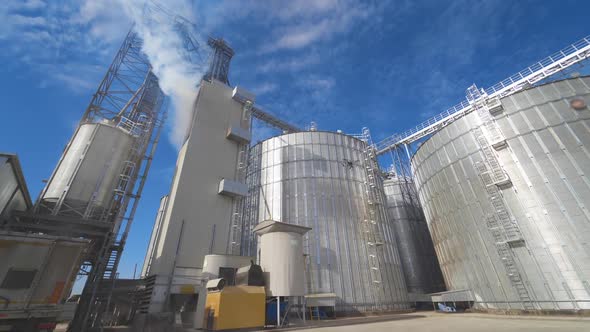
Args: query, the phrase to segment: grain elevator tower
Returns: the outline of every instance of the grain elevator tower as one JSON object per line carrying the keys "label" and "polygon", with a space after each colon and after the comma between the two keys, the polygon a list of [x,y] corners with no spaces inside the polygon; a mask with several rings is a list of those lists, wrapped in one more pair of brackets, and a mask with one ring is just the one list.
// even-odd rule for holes
{"label": "grain elevator tower", "polygon": [[226,254],[229,235],[236,202],[247,193],[241,170],[245,168],[247,149],[250,138],[250,109],[254,98],[249,94],[229,87],[227,76],[229,64],[233,51],[222,39],[209,41],[214,52],[209,71],[200,84],[193,107],[192,123],[179,153],[169,195],[162,211],[159,226],[153,235],[143,272],[147,277],[151,292],[145,296],[150,299],[143,309],[147,313],[175,312],[184,307],[185,316],[194,310],[201,280],[204,256],[208,254]]}

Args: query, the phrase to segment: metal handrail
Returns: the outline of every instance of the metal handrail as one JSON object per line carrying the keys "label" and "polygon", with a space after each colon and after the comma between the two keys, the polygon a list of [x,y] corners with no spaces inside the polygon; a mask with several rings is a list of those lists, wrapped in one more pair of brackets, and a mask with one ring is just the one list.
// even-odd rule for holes
{"label": "metal handrail", "polygon": [[[492,86],[483,90],[489,98],[498,97],[504,97],[519,91],[528,85],[538,82],[578,62],[586,59],[590,54],[590,35],[545,58]],[[396,147],[397,145],[411,143],[431,133],[440,129],[457,118],[472,110],[471,105],[466,99],[456,105],[408,130],[399,134],[395,134],[387,138],[376,144],[377,150],[377,155],[382,154]]]}

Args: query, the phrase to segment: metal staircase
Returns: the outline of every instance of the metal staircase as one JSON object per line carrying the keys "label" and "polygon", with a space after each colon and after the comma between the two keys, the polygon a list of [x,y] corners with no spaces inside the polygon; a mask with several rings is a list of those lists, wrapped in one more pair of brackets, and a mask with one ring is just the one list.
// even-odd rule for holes
{"label": "metal staircase", "polygon": [[475,162],[474,166],[484,186],[488,199],[492,206],[493,212],[487,215],[486,220],[487,227],[494,240],[498,254],[510,281],[518,296],[525,310],[534,310],[535,306],[524,283],[515,260],[512,246],[524,244],[524,239],[518,225],[511,215],[506,205],[500,189],[511,184],[511,180],[501,166],[494,150],[502,149],[507,146],[505,139],[492,117],[490,113],[498,113],[501,109],[501,104],[494,100],[490,101],[485,92],[472,85],[467,91],[467,99],[477,113],[482,124],[473,130],[475,138],[484,156],[484,161]]}
{"label": "metal staircase", "polygon": [[155,286],[156,280],[156,275],[152,275],[144,278],[144,289],[137,294],[137,307],[138,313],[147,314],[149,311],[149,305],[150,307],[152,293]]}
{"label": "metal staircase", "polygon": [[107,260],[106,261],[102,279],[105,280],[113,280],[116,274],[117,269],[119,261],[121,256],[122,250],[120,243],[116,243],[111,246],[109,251]]}

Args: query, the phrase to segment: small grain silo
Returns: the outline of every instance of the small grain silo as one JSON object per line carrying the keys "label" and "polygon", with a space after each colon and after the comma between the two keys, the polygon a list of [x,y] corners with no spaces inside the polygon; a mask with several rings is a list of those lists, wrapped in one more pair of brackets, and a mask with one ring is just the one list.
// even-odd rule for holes
{"label": "small grain silo", "polygon": [[387,201],[387,208],[391,223],[397,242],[408,291],[415,301],[427,300],[423,295],[444,290],[444,283],[424,213],[419,202],[417,191],[412,178],[398,175],[394,172],[390,172],[383,183],[385,193]]}
{"label": "small grain silo", "polygon": [[528,89],[484,105],[476,106],[476,111],[469,113],[437,132],[421,145],[412,160],[415,179],[447,286],[451,291],[468,293],[476,308],[494,310],[577,310],[590,309],[590,197],[590,112],[586,106],[590,100],[590,77],[582,77],[553,82]]}
{"label": "small grain silo", "polygon": [[41,198],[41,207],[50,210],[52,214],[57,214],[94,219],[102,219],[102,214],[110,210],[117,191],[126,193],[128,181],[123,181],[131,176],[136,167],[130,160],[136,137],[131,130],[112,121],[107,120],[97,123],[85,123],[81,124],[65,151],[58,165]]}
{"label": "small grain silo", "polygon": [[409,307],[408,297],[395,237],[387,219],[382,182],[378,169],[373,148],[368,147],[366,135],[360,139],[339,133],[310,131],[287,134],[268,139],[251,148],[247,178],[249,194],[244,205],[244,221],[242,228],[241,250],[244,255],[256,255],[256,240],[252,231],[257,224],[265,220],[273,220],[313,228],[304,237],[303,248],[306,255],[306,294],[333,293],[337,295],[336,312],[355,312],[405,309]]}

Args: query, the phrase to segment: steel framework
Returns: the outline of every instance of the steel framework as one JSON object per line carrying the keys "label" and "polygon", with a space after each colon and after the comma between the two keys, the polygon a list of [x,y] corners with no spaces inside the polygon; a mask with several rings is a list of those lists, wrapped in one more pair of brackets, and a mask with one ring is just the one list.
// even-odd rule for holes
{"label": "steel framework", "polygon": [[212,48],[213,52],[210,62],[208,71],[205,76],[205,79],[209,80],[213,78],[228,85],[229,85],[229,67],[231,59],[234,54],[234,50],[222,39],[209,38],[207,44]]}
{"label": "steel framework", "polygon": [[298,127],[283,120],[282,120],[275,116],[264,111],[258,107],[254,106],[251,111],[252,112],[252,116],[264,122],[269,125],[282,130],[286,132],[291,132],[289,133],[296,132],[300,131],[302,130]]}
{"label": "steel framework", "polygon": [[[87,278],[74,318],[68,329],[72,331],[85,331],[94,326],[100,326],[101,311],[107,308],[110,300],[110,293],[120,259],[138,204],[158,141],[165,115],[161,110],[164,97],[156,77],[152,72],[149,62],[141,50],[142,42],[135,32],[130,31],[127,35],[84,113],[80,123],[46,186],[39,196],[33,209],[17,216],[16,222],[8,227],[15,229],[87,238],[92,241],[79,274]],[[114,194],[105,212],[100,214],[90,214],[77,211],[63,202],[69,191],[63,192],[61,197],[56,203],[49,203],[43,200],[44,194],[59,170],[67,151],[83,124],[106,122],[132,136],[132,144],[114,187],[109,189]],[[87,206],[91,206],[93,202],[88,202]]]}
{"label": "steel framework", "polygon": [[[271,114],[264,111],[258,106],[252,104],[250,111],[251,116],[271,126],[290,133],[295,132],[301,131],[300,128],[281,119]],[[237,101],[243,104],[248,101],[242,96],[236,94],[233,98]]]}
{"label": "steel framework", "polygon": [[[149,62],[141,50],[141,39],[133,32],[129,32],[91,103],[82,121],[86,121],[99,110],[109,110],[109,106],[114,107],[108,114],[109,116],[118,110],[112,119],[125,126],[136,128],[136,142],[131,152],[130,162],[131,167],[122,174],[121,181],[127,181],[124,191],[119,192],[121,202],[113,215],[113,229],[105,236],[97,258],[92,264],[74,319],[70,325],[71,331],[83,331],[95,325],[100,326],[101,311],[108,310],[110,294],[120,259],[151,164],[158,142],[166,112],[160,112],[164,96],[158,85],[158,80],[152,72]],[[145,76],[145,80],[141,83],[136,78]],[[106,302],[106,306],[100,306],[101,302]],[[127,211],[130,202],[133,206]],[[114,101],[109,103],[105,105],[105,101]]]}
{"label": "steel framework", "polygon": [[[545,79],[565,69],[586,59],[590,56],[590,35],[580,40],[530,66],[525,69],[486,89],[481,90],[481,97],[493,102],[495,100],[513,94]],[[473,106],[473,101],[467,99],[413,128],[399,134],[392,135],[376,144],[377,155],[381,155],[402,145],[410,144],[435,132],[475,109]]]}

